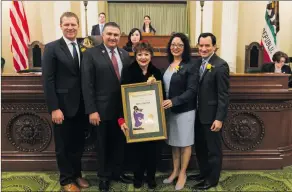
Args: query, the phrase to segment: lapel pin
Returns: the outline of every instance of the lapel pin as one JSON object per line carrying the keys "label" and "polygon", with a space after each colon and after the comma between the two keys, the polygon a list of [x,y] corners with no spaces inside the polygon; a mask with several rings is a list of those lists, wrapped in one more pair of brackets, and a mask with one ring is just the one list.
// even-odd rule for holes
{"label": "lapel pin", "polygon": [[102,53],[105,53],[104,49],[103,51],[102,49]]}

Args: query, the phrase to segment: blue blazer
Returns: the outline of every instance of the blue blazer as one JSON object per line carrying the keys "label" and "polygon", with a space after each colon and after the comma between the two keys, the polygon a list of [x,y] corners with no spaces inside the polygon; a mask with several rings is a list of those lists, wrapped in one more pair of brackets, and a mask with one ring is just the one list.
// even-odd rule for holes
{"label": "blue blazer", "polygon": [[[190,111],[196,109],[197,101],[197,95],[199,79],[199,66],[194,64],[192,60],[190,60],[190,61],[186,63],[182,62],[179,64],[180,68],[178,71],[173,74],[171,78],[168,97],[172,102],[173,106],[170,110],[175,113],[180,113]],[[165,73],[166,69],[163,69],[162,71],[163,75]]]}

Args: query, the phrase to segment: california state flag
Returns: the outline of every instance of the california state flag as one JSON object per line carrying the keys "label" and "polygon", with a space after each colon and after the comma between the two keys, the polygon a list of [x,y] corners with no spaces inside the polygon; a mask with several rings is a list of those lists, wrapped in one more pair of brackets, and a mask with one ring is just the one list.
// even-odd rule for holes
{"label": "california state flag", "polygon": [[266,8],[265,17],[265,26],[263,29],[261,40],[261,44],[264,48],[264,62],[270,62],[272,61],[272,57],[277,50],[277,34],[279,31],[279,1],[269,1]]}

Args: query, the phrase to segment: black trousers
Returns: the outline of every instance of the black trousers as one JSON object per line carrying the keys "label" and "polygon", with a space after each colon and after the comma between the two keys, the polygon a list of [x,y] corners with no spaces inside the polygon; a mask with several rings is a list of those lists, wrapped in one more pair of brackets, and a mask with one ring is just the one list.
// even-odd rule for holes
{"label": "black trousers", "polygon": [[62,124],[54,124],[54,134],[55,146],[56,158],[58,167],[60,174],[60,184],[63,186],[73,182],[75,182],[76,178],[81,177],[81,160],[84,149],[85,133],[84,131],[89,121],[88,116],[84,114],[84,108],[81,107],[77,113],[74,117],[64,117],[64,120]]}
{"label": "black trousers", "polygon": [[96,145],[96,149],[98,161],[98,177],[102,180],[110,180],[110,176],[118,177],[122,174],[124,166],[124,147],[126,143],[125,137],[118,125],[117,120],[113,120],[109,121],[101,121],[100,125],[95,127],[97,135]]}
{"label": "black trousers", "polygon": [[202,124],[200,121],[199,116],[198,114],[196,118],[195,133],[195,146],[196,154],[200,171],[200,174],[206,178],[211,184],[217,184],[219,180],[220,174],[222,167],[222,160],[221,131],[217,132],[214,132],[210,129],[212,124]]}
{"label": "black trousers", "polygon": [[150,142],[145,142],[129,144],[127,144],[131,146],[130,148],[133,153],[132,155],[134,162],[134,179],[136,180],[143,181],[145,170],[147,174],[147,179],[152,180],[156,179],[155,178],[156,169],[158,157],[159,147],[158,141],[148,141]]}

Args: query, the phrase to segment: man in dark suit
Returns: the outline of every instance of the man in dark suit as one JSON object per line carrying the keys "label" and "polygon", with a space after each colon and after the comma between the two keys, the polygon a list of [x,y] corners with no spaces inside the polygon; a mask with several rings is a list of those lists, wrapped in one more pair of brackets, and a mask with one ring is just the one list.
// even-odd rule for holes
{"label": "man in dark suit", "polygon": [[84,147],[84,129],[88,121],[87,117],[85,116],[84,105],[81,88],[80,64],[82,57],[76,38],[79,27],[79,20],[76,14],[71,12],[64,12],[60,18],[60,26],[63,33],[63,37],[46,45],[44,51],[42,64],[43,84],[44,92],[48,110],[52,117],[55,145],[56,157],[58,166],[60,173],[60,183],[64,191],[80,191],[79,187],[82,188],[87,188],[89,185],[87,181],[82,178],[81,173],[81,159]]}
{"label": "man in dark suit", "polygon": [[103,13],[99,13],[99,24],[92,26],[91,35],[92,36],[98,36],[102,35],[102,33],[104,29],[105,21],[106,17],[105,13],[101,12]]}
{"label": "man in dark suit", "polygon": [[201,182],[193,187],[197,190],[201,190],[208,189],[217,185],[219,181],[222,163],[221,130],[223,122],[227,115],[229,100],[229,67],[226,61],[225,61],[215,54],[216,44],[216,37],[211,33],[202,33],[198,39],[199,54],[203,57],[198,60],[200,67],[200,75],[198,97],[198,111],[196,119],[195,134],[195,144],[196,154],[200,171],[200,174],[191,176],[190,178]]}
{"label": "man in dark suit", "polygon": [[91,124],[94,125],[97,131],[97,140],[96,147],[98,158],[98,175],[100,179],[99,188],[102,191],[109,191],[109,182],[111,178],[127,183],[133,182],[122,173],[124,156],[124,146],[126,142],[123,133],[118,125],[119,114],[122,107],[121,104],[121,90],[120,82],[122,71],[125,68],[130,64],[130,59],[128,53],[124,50],[117,47],[120,37],[120,28],[115,22],[110,22],[105,24],[102,36],[104,43],[87,50],[84,54],[82,64],[82,83],[86,114],[89,114],[89,119]]}

